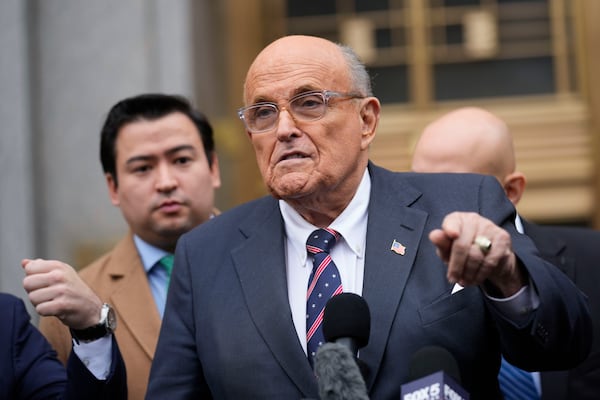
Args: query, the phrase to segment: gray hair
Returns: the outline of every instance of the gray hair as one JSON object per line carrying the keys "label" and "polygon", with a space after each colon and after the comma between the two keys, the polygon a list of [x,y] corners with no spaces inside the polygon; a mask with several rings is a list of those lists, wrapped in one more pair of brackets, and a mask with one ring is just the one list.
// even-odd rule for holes
{"label": "gray hair", "polygon": [[337,43],[337,45],[346,61],[350,73],[350,77],[352,81],[352,85],[354,86],[353,90],[357,91],[363,95],[368,97],[373,95],[371,81],[370,77],[365,66],[361,61],[355,51],[349,46]]}

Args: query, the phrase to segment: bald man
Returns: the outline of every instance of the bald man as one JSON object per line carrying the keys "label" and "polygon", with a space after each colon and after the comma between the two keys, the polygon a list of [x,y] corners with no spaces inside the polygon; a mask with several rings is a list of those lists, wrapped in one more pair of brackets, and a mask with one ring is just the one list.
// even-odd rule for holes
{"label": "bald man", "polygon": [[516,162],[511,133],[504,121],[492,114],[480,108],[469,107],[452,111],[431,123],[424,130],[415,147],[412,162],[412,170],[416,172],[460,172],[477,173],[494,176],[498,179],[512,203],[516,206],[524,191],[526,184],[526,179],[524,174],[516,170]]}
{"label": "bald man", "polygon": [[[411,168],[416,172],[469,172],[495,176],[501,184],[512,203],[516,206],[523,195],[526,185],[526,178],[524,174],[516,170],[516,160],[511,133],[506,123],[495,115],[480,108],[469,107],[455,110],[444,115],[427,126],[415,146]],[[600,232],[583,228],[536,225],[517,217],[516,223],[518,228],[532,238],[543,258],[551,262],[567,274],[588,297],[594,325],[594,340],[591,354],[584,362],[572,370],[541,373],[541,387],[537,385],[543,399],[598,399],[600,392],[600,295],[597,288],[600,283],[600,267],[596,265],[600,259]]]}

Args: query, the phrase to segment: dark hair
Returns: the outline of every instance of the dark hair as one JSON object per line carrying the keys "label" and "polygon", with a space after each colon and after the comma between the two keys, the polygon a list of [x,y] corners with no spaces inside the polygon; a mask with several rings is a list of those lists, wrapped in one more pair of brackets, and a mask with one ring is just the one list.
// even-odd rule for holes
{"label": "dark hair", "polygon": [[206,116],[192,107],[189,101],[182,96],[153,93],[148,93],[124,99],[115,104],[109,111],[101,131],[100,150],[100,159],[104,173],[110,173],[117,185],[116,160],[116,149],[115,144],[120,129],[127,124],[137,121],[147,120],[152,121],[177,112],[184,114],[194,123],[201,138],[209,165],[211,166],[215,149],[213,137],[213,130]]}

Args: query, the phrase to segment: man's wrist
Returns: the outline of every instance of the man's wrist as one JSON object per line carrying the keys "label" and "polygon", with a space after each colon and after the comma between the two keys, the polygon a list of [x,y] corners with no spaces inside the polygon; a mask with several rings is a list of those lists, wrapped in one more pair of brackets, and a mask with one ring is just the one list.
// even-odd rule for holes
{"label": "man's wrist", "polygon": [[101,307],[100,319],[98,323],[90,327],[82,329],[76,329],[70,328],[70,331],[73,338],[77,343],[82,342],[90,342],[101,338],[113,333],[116,328],[116,319],[115,312],[109,304],[105,303]]}
{"label": "man's wrist", "polygon": [[512,296],[521,290],[525,286],[529,283],[529,275],[526,269],[513,252],[512,257],[514,257],[514,267],[510,273],[503,276],[487,279],[483,284],[484,290],[493,297],[500,298],[507,298]]}

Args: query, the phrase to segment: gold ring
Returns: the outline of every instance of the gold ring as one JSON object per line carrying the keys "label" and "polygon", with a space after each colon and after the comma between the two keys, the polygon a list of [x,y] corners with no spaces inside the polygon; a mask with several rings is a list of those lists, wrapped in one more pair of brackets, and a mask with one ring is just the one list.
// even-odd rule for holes
{"label": "gold ring", "polygon": [[491,248],[492,244],[491,240],[488,238],[484,236],[477,236],[474,241],[474,243],[478,246],[482,253],[487,254]]}

